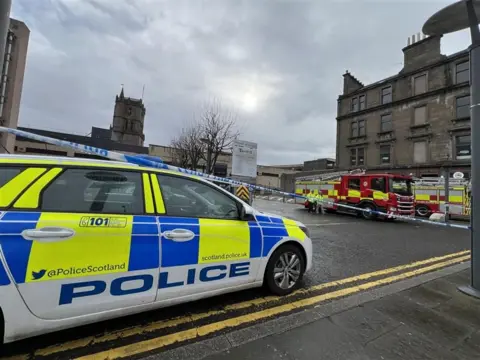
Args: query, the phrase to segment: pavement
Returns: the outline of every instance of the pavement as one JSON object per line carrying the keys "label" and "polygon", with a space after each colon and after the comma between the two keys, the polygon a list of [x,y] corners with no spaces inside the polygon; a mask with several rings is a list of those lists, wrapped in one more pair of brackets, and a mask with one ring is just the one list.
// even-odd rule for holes
{"label": "pavement", "polygon": [[[215,297],[190,303],[59,332],[7,345],[4,350],[4,358],[27,359],[35,358],[50,359],[70,359],[139,358],[161,356],[161,360],[172,359],[193,359],[191,351],[179,356],[174,351],[187,351],[191,345],[199,345],[194,351],[195,356],[206,356],[258,338],[255,327],[273,320],[279,321],[274,325],[268,325],[274,329],[284,329],[283,325],[299,325],[304,316],[299,313],[317,306],[328,306],[361,296],[376,294],[378,288],[393,286],[397,283],[435,274],[440,270],[466,264],[469,258],[470,238],[469,230],[402,222],[367,221],[350,215],[310,214],[299,205],[257,199],[253,205],[262,211],[281,214],[301,221],[309,227],[313,245],[313,270],[305,276],[301,289],[291,296],[278,298],[273,296],[261,289],[248,290]],[[271,329],[262,328],[260,334],[272,334]],[[213,341],[213,345],[204,345],[204,341]],[[315,319],[308,315],[307,320]]]}
{"label": "pavement", "polygon": [[336,310],[333,306],[316,308],[301,317],[314,320],[303,325],[273,334],[203,358],[207,360],[221,360],[278,359],[367,360],[380,359],[387,360],[422,359],[447,360],[480,359],[480,300],[465,295],[457,290],[457,286],[469,283],[470,270],[468,269],[441,276],[434,280],[426,279],[424,283],[383,297],[359,300],[357,304],[352,304],[352,298],[345,304],[336,304]]}

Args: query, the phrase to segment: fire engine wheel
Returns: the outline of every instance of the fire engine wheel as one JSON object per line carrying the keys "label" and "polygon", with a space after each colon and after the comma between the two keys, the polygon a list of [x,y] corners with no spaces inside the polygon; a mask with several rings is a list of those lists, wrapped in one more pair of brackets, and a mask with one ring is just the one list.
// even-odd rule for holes
{"label": "fire engine wheel", "polygon": [[365,210],[360,212],[362,213],[360,214],[363,218],[367,220],[371,220],[375,218],[376,216],[377,215],[372,212],[377,211],[375,205],[368,203],[361,205],[361,207]]}
{"label": "fire engine wheel", "polygon": [[423,217],[429,217],[431,214],[431,210],[427,207],[429,206],[423,205],[419,205],[417,206],[416,207],[416,212],[418,216]]}

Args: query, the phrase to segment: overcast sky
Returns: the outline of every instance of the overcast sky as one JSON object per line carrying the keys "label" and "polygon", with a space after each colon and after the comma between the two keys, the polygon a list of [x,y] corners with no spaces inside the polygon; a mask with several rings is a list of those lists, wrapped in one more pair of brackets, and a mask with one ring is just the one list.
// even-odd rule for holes
{"label": "overcast sky", "polygon": [[[237,111],[242,139],[258,143],[258,163],[263,164],[301,163],[305,160],[335,156],[335,142],[337,98],[343,89],[342,75],[347,69],[366,85],[396,73],[402,68],[403,54],[401,50],[407,43],[407,37],[419,31],[427,18],[452,0],[373,1],[357,0],[330,1],[218,0],[211,1],[189,0],[13,0],[12,16],[27,23],[31,33],[20,115],[19,125],[80,134],[88,134],[92,126],[107,127],[111,124],[115,97],[125,83],[125,96],[140,98],[145,83],[144,99],[147,111],[145,123],[146,144],[168,145],[183,125],[200,112],[203,104],[213,98],[220,98],[224,106]],[[469,33],[462,32],[444,37],[442,47],[443,54],[450,54],[466,48],[469,42]]]}

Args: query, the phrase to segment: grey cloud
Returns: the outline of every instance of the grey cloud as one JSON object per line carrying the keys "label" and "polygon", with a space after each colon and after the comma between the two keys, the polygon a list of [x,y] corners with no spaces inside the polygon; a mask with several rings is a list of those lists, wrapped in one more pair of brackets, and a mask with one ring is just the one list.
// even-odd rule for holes
{"label": "grey cloud", "polygon": [[[243,139],[259,143],[259,163],[297,163],[318,157],[334,157],[337,99],[342,89],[342,75],[347,68],[363,82],[369,83],[394,74],[401,69],[402,52],[408,36],[420,30],[424,19],[450,1],[286,1],[220,0],[202,1],[180,0],[159,1],[149,0],[16,0],[13,4],[13,16],[22,20],[32,29],[30,51],[25,79],[20,118],[20,124],[88,134],[91,126],[108,126],[111,121],[115,96],[123,82],[127,96],[139,97],[145,84],[146,122],[146,143],[167,144],[185,122],[191,120],[205,102],[212,97],[221,98],[225,105],[237,109]],[[255,98],[259,101],[257,110],[249,111],[247,107]],[[446,49],[452,53],[456,45],[451,42]]]}

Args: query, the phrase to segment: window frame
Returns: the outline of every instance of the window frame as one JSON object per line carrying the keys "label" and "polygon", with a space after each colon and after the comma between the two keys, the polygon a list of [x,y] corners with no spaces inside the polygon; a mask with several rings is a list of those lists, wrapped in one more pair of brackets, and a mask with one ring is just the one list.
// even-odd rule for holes
{"label": "window frame", "polygon": [[[359,95],[358,98],[358,103],[359,111],[365,110],[366,108],[366,94],[362,94],[364,95]],[[363,109],[361,105],[362,103],[361,99],[363,98]]]}
{"label": "window frame", "polygon": [[[454,159],[458,161],[462,161],[469,160],[471,161],[472,151],[472,140],[471,133],[467,133],[469,134],[461,134],[455,135],[454,139],[455,143],[454,146],[455,154]],[[457,150],[459,145],[458,138],[460,138],[461,137],[470,137],[470,155],[468,155],[468,158],[459,159],[457,153],[458,152]]]}
{"label": "window frame", "polygon": [[[416,106],[413,109],[413,113],[412,126],[423,126],[427,124],[428,124],[428,111],[427,104],[422,105]],[[424,122],[419,124],[416,123],[416,117],[417,109],[422,109],[420,108],[424,108]]]}
{"label": "window frame", "polygon": [[[419,74],[412,76],[412,90],[413,96],[415,96],[427,93],[428,91],[428,78],[427,73],[423,73]],[[424,78],[424,87],[425,91],[421,92],[417,92],[416,85],[416,80],[421,78]]]}
{"label": "window frame", "polygon": [[[393,130],[393,115],[390,111],[389,113],[385,113],[380,115],[380,133],[385,133],[394,131]],[[390,128],[391,129],[387,130],[382,129],[382,121],[384,117],[389,116],[390,120]]]}
{"label": "window frame", "polygon": [[[350,166],[365,166],[365,153],[366,155],[365,147],[359,146],[361,147],[358,147],[350,148],[350,161],[349,159]],[[359,162],[359,158],[358,154],[359,150],[362,150],[363,152],[363,164],[360,164]],[[355,154],[355,164],[352,164],[352,157],[353,151]]]}
{"label": "window frame", "polygon": [[[57,179],[69,170],[104,171],[121,172],[125,172],[138,174],[140,183],[142,208],[142,212],[121,213],[111,212],[107,212],[110,214],[124,216],[133,216],[138,215],[153,216],[153,213],[147,213],[145,199],[145,190],[142,175],[143,171],[135,169],[125,169],[112,167],[94,166],[70,165],[64,166],[60,164],[57,166],[49,164],[44,166],[39,165],[38,167],[45,167],[49,172],[52,168],[56,168],[60,167],[62,170],[53,178],[49,184],[42,189],[39,195],[39,201],[37,209],[29,208],[27,209],[15,208],[16,211],[27,211],[51,213],[66,213],[77,214],[81,213],[94,214],[106,214],[105,212],[87,211],[89,212],[81,211],[74,211],[70,210],[66,211],[58,210],[44,210],[42,207],[45,192],[53,183]],[[37,182],[35,181],[21,193],[19,197],[33,185]],[[12,205],[17,201],[16,198]],[[41,177],[37,179],[37,181],[42,178]]]}
{"label": "window frame", "polygon": [[[392,145],[390,144],[381,144],[379,147],[379,155],[380,165],[386,165],[391,164],[392,160]],[[383,160],[382,153],[382,148],[385,148],[388,147],[388,162],[384,162]]]}
{"label": "window frame", "polygon": [[[356,95],[355,97],[352,97],[351,102],[351,112],[358,112],[359,110],[359,99]],[[355,110],[355,106],[356,104],[356,108]]]}
{"label": "window frame", "polygon": [[[247,216],[245,219],[241,219],[242,210],[244,206],[242,202],[232,194],[225,189],[219,186],[218,187],[213,184],[209,182],[205,182],[197,179],[179,175],[175,174],[170,174],[159,172],[151,172],[150,174],[156,175],[158,180],[162,201],[165,207],[165,213],[162,213],[161,216],[191,218],[195,219],[199,218],[219,220],[240,221],[249,221],[254,220]],[[165,200],[164,193],[162,187],[161,176],[168,177],[181,178],[190,181],[194,183],[198,183],[211,188],[215,191],[224,195],[231,199],[236,205],[238,214],[238,218],[222,218],[208,217],[188,216],[184,215],[180,216],[176,215],[169,215],[168,213],[167,204]]]}
{"label": "window frame", "polygon": [[[412,149],[412,155],[413,164],[427,164],[429,161],[428,145],[428,141],[425,139],[420,139],[422,140],[417,140],[413,142]],[[415,143],[424,143],[425,145],[425,161],[423,162],[416,162],[415,159]]]}
{"label": "window frame", "polygon": [[[461,84],[465,83],[470,82],[470,60],[468,59],[459,62],[455,64],[455,84]],[[458,74],[461,73],[465,73],[463,72],[468,72],[468,80],[460,82],[458,80]],[[468,63],[468,68],[469,69],[465,70],[458,71],[458,67],[463,64],[466,64],[464,63]]]}
{"label": "window frame", "polygon": [[[366,135],[366,120],[364,119],[355,119],[357,120],[352,120],[350,123],[350,137],[353,138],[365,137]],[[363,122],[363,134],[360,133],[360,123]],[[356,129],[356,133],[354,135],[354,128]]]}
{"label": "window frame", "polygon": [[[460,117],[458,115],[458,100],[460,99],[467,98],[469,99],[468,103],[468,110],[470,108],[471,104],[470,94],[466,95],[460,95],[456,97],[455,98],[455,119],[466,119],[470,118],[470,112],[469,110],[468,116],[464,116]],[[463,107],[467,106],[467,105],[461,105],[461,107]]]}
{"label": "window frame", "polygon": [[[387,182],[385,178],[386,177],[381,176],[378,176],[370,178],[370,190],[377,191],[379,191],[384,193],[388,192],[386,190],[387,186]],[[383,182],[383,187],[382,189],[374,188],[373,185],[374,180],[376,180],[377,179],[381,179]]]}
{"label": "window frame", "polygon": [[[361,179],[359,178],[349,178],[347,184],[347,189],[351,190],[355,190],[360,191],[361,189]],[[358,182],[358,189],[350,186],[352,182]]]}
{"label": "window frame", "polygon": [[[387,85],[389,86],[382,87],[380,91],[381,103],[382,105],[386,104],[389,104],[393,102],[393,89],[392,85]],[[389,96],[388,95],[390,96],[390,101],[385,102],[384,99],[385,96]],[[389,88],[390,92],[385,95],[383,91]]]}
{"label": "window frame", "polygon": [[[44,168],[47,166],[38,165],[34,165],[22,163],[0,163],[0,172],[2,168],[3,169],[21,169],[16,175],[11,178],[4,184],[0,184],[0,188],[6,185],[11,181],[17,177],[26,170],[30,168]],[[30,188],[32,184],[36,182],[43,174],[37,178],[37,179],[27,186],[11,201],[9,205],[4,207],[0,207],[1,211],[7,211],[13,207],[16,202],[23,194],[26,191]]]}
{"label": "window frame", "polygon": [[[0,164],[0,171],[3,169],[12,169],[19,170],[19,172],[4,183],[2,184],[0,181],[0,188],[7,184],[16,177],[18,176],[28,168],[33,168],[37,166],[30,166],[26,164]],[[27,186],[27,188],[31,186],[31,184]],[[38,166],[36,167],[40,167],[42,166]]]}

